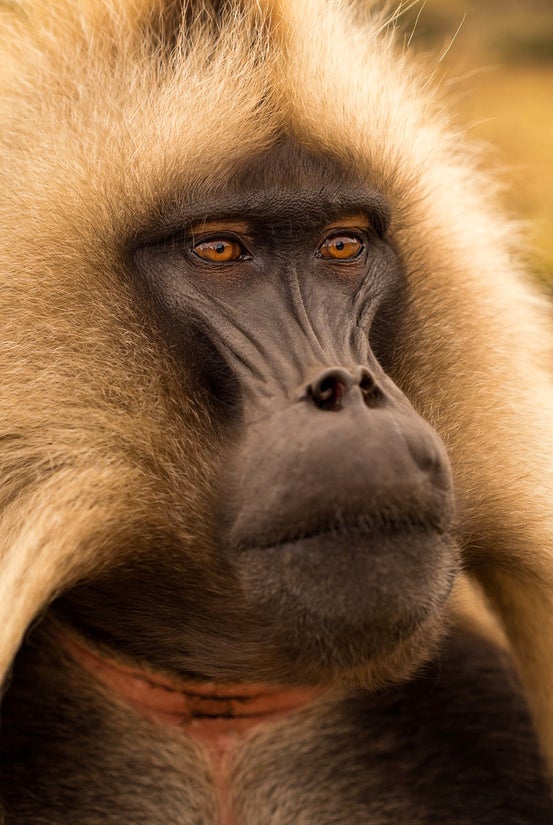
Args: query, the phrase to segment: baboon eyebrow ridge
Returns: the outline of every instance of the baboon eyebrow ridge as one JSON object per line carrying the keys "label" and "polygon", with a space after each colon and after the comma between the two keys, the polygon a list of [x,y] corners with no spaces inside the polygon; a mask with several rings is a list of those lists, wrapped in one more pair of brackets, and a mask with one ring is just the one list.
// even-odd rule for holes
{"label": "baboon eyebrow ridge", "polygon": [[325,192],[315,186],[313,189],[295,190],[285,188],[268,192],[258,191],[231,191],[215,197],[208,197],[193,203],[176,199],[161,206],[157,215],[145,229],[136,233],[134,240],[136,245],[152,243],[177,234],[187,227],[200,224],[204,221],[225,220],[239,217],[252,223],[267,223],[292,222],[298,226],[324,224],[338,217],[350,214],[366,214],[376,232],[381,236],[385,234],[390,222],[390,211],[384,196],[368,189],[338,191],[334,188]]}

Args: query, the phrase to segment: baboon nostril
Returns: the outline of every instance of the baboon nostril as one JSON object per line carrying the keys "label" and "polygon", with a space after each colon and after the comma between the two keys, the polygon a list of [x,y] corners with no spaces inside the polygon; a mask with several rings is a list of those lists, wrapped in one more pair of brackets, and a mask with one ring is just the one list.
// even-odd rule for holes
{"label": "baboon nostril", "polygon": [[317,381],[312,383],[308,389],[308,395],[316,406],[320,409],[330,411],[337,411],[342,409],[342,402],[344,395],[347,390],[347,385],[337,371],[334,373],[325,375]]}
{"label": "baboon nostril", "polygon": [[369,407],[375,407],[383,398],[383,394],[370,373],[366,369],[362,369],[359,381],[359,385],[365,405]]}
{"label": "baboon nostril", "polygon": [[329,411],[341,411],[348,395],[355,389],[359,388],[364,404],[369,407],[373,407],[383,398],[383,394],[369,371],[363,367],[352,372],[339,366],[325,370],[307,388],[307,396],[318,409]]}

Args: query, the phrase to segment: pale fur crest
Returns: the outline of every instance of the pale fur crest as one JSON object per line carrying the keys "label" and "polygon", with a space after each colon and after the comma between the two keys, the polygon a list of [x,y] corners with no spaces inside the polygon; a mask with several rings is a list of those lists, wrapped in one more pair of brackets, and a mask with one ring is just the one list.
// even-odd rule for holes
{"label": "pale fur crest", "polygon": [[235,4],[215,38],[213,14],[202,15],[201,3],[185,3],[193,21],[166,49],[172,4],[147,0],[89,0],[85,2],[25,0],[0,3],[1,39],[1,258],[0,433],[2,444],[0,619],[0,668],[7,672],[28,625],[61,589],[105,563],[115,542],[128,543],[145,508],[157,513],[170,508],[183,473],[192,473],[188,453],[195,450],[197,466],[208,466],[213,445],[184,445],[158,369],[158,353],[119,273],[126,267],[120,238],[129,239],[188,194],[223,185],[231,164],[261,150],[285,129],[311,147],[326,149],[356,167],[389,198],[392,208],[391,235],[408,270],[411,302],[398,374],[393,378],[446,441],[453,465],[468,567],[481,581],[511,640],[546,753],[553,766],[553,394],[549,375],[551,342],[548,314],[517,264],[517,227],[498,215],[494,183],[479,169],[473,153],[443,119],[427,87],[425,72],[396,48],[379,15],[362,23],[343,0],[284,0]]}

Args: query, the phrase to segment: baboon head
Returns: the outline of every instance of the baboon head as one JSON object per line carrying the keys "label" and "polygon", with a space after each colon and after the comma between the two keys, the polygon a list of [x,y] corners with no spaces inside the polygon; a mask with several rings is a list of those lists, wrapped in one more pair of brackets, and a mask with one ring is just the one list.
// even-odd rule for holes
{"label": "baboon head", "polygon": [[435,431],[418,415],[386,371],[405,304],[405,271],[388,233],[389,207],[383,194],[344,169],[339,162],[279,136],[269,148],[227,169],[225,185],[180,203],[178,222],[132,242],[127,250],[128,278],[141,311],[155,320],[149,335],[161,349],[160,364],[170,363],[175,376],[172,399],[182,411],[195,398],[195,418],[188,413],[181,426],[193,444],[208,439],[218,443],[202,496],[203,522],[185,539],[174,530],[170,512],[166,518],[167,546],[160,552],[154,541],[139,554],[133,550],[113,569],[66,595],[58,604],[60,611],[107,642],[117,633],[117,647],[155,665],[221,679],[314,681],[367,666],[376,674],[401,656],[410,667],[436,633],[437,621],[452,585],[457,557],[451,532],[452,480],[444,446]]}

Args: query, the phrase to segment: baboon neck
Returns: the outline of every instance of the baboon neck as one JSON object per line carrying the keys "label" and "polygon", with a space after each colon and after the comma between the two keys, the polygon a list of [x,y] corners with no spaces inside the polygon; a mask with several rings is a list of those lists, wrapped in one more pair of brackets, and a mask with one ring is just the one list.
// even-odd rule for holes
{"label": "baboon neck", "polygon": [[80,666],[90,673],[116,697],[129,705],[138,713],[156,723],[166,726],[177,727],[207,749],[218,762],[248,733],[259,724],[276,720],[316,700],[324,690],[316,687],[296,687],[251,683],[220,683],[212,681],[186,680],[179,677],[162,675],[141,667],[125,664],[92,648],[73,634],[59,632],[59,642]]}

